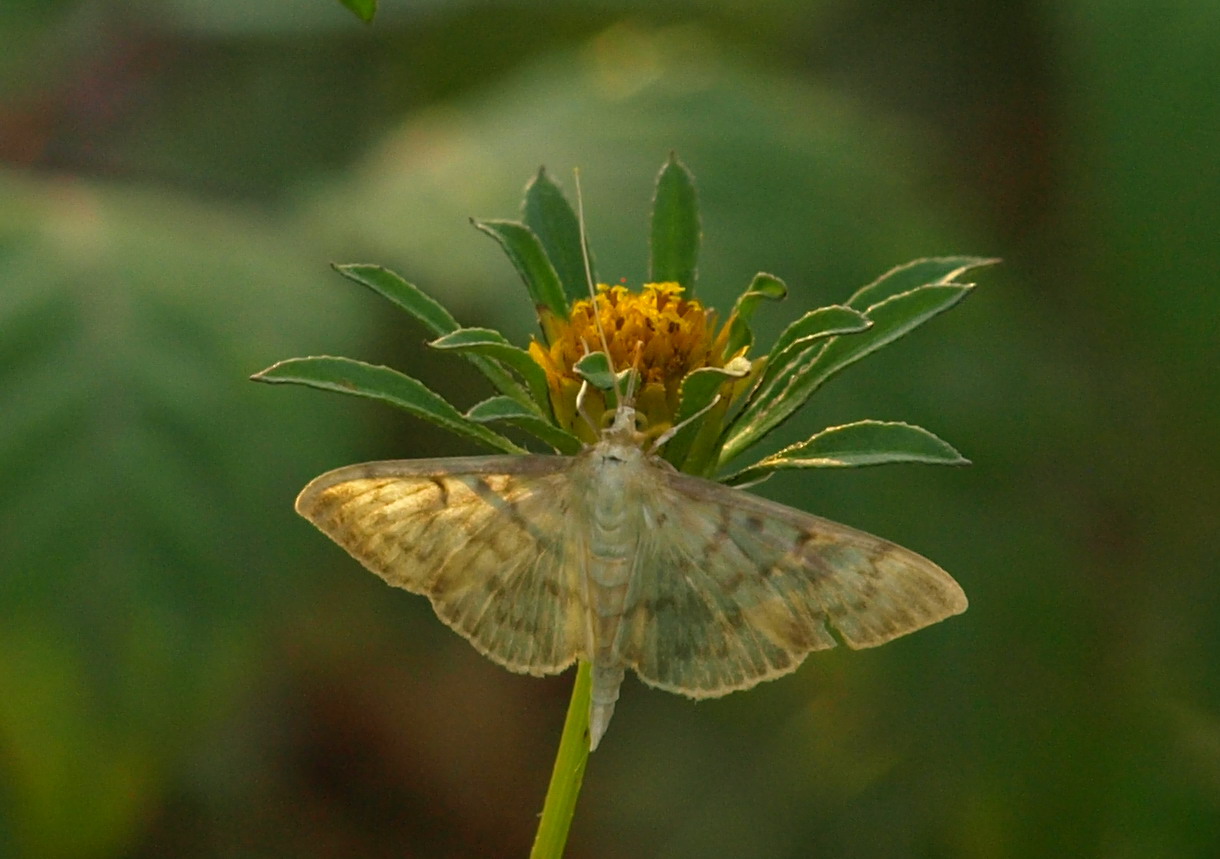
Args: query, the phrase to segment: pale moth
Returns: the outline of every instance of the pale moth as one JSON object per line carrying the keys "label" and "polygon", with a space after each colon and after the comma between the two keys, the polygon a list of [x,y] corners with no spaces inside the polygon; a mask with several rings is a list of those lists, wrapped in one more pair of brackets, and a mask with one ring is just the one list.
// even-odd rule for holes
{"label": "pale moth", "polygon": [[717,697],[793,671],[808,653],[844,643],[853,649],[876,646],[966,610],[967,599],[959,585],[935,563],[893,543],[734,488],[678,472],[656,453],[670,434],[647,443],[629,392],[619,396],[612,424],[576,456],[537,455],[468,457],[370,462],[332,470],[309,483],[296,499],[296,510],[387,583],[428,597],[439,617],[485,655],[510,670],[535,675],[559,674],[579,659],[592,662],[589,748],[596,749],[610,721],[627,668],[650,686],[696,698]]}

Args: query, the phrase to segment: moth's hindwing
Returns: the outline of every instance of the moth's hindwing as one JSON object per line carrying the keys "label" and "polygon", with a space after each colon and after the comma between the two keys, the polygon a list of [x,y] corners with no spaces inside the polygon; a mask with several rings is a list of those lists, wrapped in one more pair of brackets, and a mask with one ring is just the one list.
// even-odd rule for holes
{"label": "moth's hindwing", "polygon": [[642,534],[618,642],[619,655],[650,685],[697,697],[718,696],[794,670],[808,652],[835,646],[836,636],[852,648],[876,646],[965,610],[968,601],[958,584],[935,563],[895,544],[842,525],[702,479],[656,469],[657,487],[647,500],[656,527]]}

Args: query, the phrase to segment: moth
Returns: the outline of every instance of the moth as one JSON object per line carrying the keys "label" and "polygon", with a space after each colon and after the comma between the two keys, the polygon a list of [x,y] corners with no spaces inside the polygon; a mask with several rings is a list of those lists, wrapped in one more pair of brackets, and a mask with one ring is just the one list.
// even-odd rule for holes
{"label": "moth", "polygon": [[596,442],[574,456],[492,456],[370,462],[329,471],[307,485],[296,500],[296,510],[387,583],[428,597],[440,619],[493,661],[511,670],[534,675],[558,674],[580,659],[591,662],[590,748],[595,750],[606,730],[628,668],[650,686],[696,698],[718,697],[794,671],[808,653],[843,643],[852,648],[874,647],[967,609],[967,598],[953,578],[930,560],[893,543],[784,505],[675,470],[645,442],[631,404],[622,398],[612,421]]}

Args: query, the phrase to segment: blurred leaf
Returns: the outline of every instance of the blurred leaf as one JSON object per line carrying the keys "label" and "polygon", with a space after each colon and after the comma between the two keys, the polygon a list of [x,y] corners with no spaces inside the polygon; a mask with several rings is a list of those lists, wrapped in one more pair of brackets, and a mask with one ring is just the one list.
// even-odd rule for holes
{"label": "blurred leaf", "polygon": [[509,397],[497,396],[478,403],[465,414],[467,418],[478,423],[493,423],[502,422],[517,427],[530,433],[562,454],[573,455],[579,452],[584,446],[578,438],[553,424]]}
{"label": "blurred leaf", "polygon": [[693,178],[690,172],[672,153],[669,159],[658,174],[651,218],[651,239],[650,282],[677,282],[685,288],[687,297],[692,297],[695,291],[698,257],[701,236],[697,197]]}
{"label": "blurred leaf", "polygon": [[[596,247],[600,281],[641,283],[650,279],[648,253],[641,253],[639,228],[650,213],[639,192],[657,179],[656,157],[675,148],[699,170],[698,201],[700,223],[711,233],[699,246],[699,299],[728,311],[760,268],[782,275],[788,284],[865,284],[897,259],[911,259],[929,248],[964,243],[963,232],[951,233],[947,207],[931,204],[923,187],[912,180],[912,166],[931,161],[896,124],[822,87],[737,62],[734,55],[700,28],[646,28],[624,25],[568,50],[534,58],[515,72],[501,75],[487,96],[461,98],[443,108],[414,113],[350,173],[318,188],[309,220],[313,241],[329,256],[349,259],[354,252],[399,268],[409,265],[417,282],[434,285],[449,307],[479,307],[515,343],[537,324],[505,282],[497,255],[471,253],[462,227],[472,212],[508,212],[521,203],[520,170],[539,164],[580,164],[588,227]],[[755,318],[755,331],[769,340],[780,326]],[[782,116],[772,109],[776,102],[791,106]]]}
{"label": "blurred leaf", "polygon": [[850,424],[828,428],[804,441],[786,448],[724,479],[730,485],[753,483],[780,469],[822,467],[855,467],[899,463],[917,463],[955,465],[970,464],[953,447],[925,429],[905,423],[863,420]]}
{"label": "blurred leaf", "polygon": [[28,849],[23,855],[121,855],[134,835],[149,793],[164,776],[165,763],[152,745],[136,742],[91,712],[90,701],[80,693],[91,684],[81,674],[87,669],[69,643],[72,636],[51,618],[13,617],[10,613],[0,627],[0,645],[6,657],[0,661],[0,680],[6,693],[0,699],[0,746],[3,750],[6,788],[22,800],[21,816],[15,819],[17,842]]}
{"label": "blurred leaf", "polygon": [[591,253],[589,260],[589,272],[585,269],[584,250],[578,218],[560,188],[543,168],[541,168],[527,187],[523,206],[526,225],[539,239],[558,275],[570,303],[589,297],[589,281],[597,282]]}
{"label": "blurred leaf", "polygon": [[351,11],[361,19],[367,23],[372,21],[376,13],[377,5],[377,0],[339,0],[340,3]]}
{"label": "blurred leaf", "polygon": [[[323,411],[306,414],[239,381],[251,368],[296,340],[317,338],[343,348],[354,346],[361,332],[359,308],[324,287],[306,244],[237,208],[186,203],[165,195],[124,191],[80,179],[37,180],[0,174],[0,414],[0,570],[0,688],[0,820],[0,841],[14,840],[13,855],[131,856],[153,810],[165,807],[192,754],[231,712],[257,657],[251,643],[266,631],[267,608],[309,594],[315,580],[306,546],[290,529],[292,495],[322,459],[352,457],[359,435]],[[278,588],[291,574],[293,598]]]}
{"label": "blurred leaf", "polygon": [[921,287],[889,298],[869,308],[867,315],[873,326],[862,332],[836,337],[807,357],[805,353],[770,384],[768,391],[760,391],[731,426],[720,459],[721,466],[762,438],[798,410],[819,387],[835,374],[955,305],[973,288],[968,285],[947,284]]}
{"label": "blurred leaf", "polygon": [[430,342],[429,347],[444,351],[452,351],[489,358],[516,373],[526,384],[532,399],[527,401],[535,406],[534,414],[549,413],[550,404],[545,371],[526,351],[512,344],[497,331],[492,329],[471,327],[458,329]]}
{"label": "blurred leaf", "polygon": [[252,376],[253,381],[296,384],[377,400],[394,406],[444,429],[506,453],[524,453],[524,449],[495,432],[469,420],[448,402],[414,378],[387,367],[369,364],[345,357],[320,356],[283,360]]}
{"label": "blurred leaf", "polygon": [[472,223],[479,229],[496,239],[507,254],[523,280],[536,307],[545,307],[561,319],[568,319],[568,306],[563,287],[537,236],[522,224],[501,220],[481,221],[471,219]]}
{"label": "blurred leaf", "polygon": [[607,392],[613,391],[616,383],[616,378],[606,353],[599,351],[587,354],[574,363],[573,370],[596,389]]}
{"label": "blurred leaf", "polygon": [[732,356],[742,348],[752,345],[754,337],[750,324],[757,305],[764,299],[775,301],[783,300],[788,294],[787,288],[783,281],[776,276],[761,272],[754,277],[746,291],[738,298],[731,316],[731,328],[725,351],[725,355]]}

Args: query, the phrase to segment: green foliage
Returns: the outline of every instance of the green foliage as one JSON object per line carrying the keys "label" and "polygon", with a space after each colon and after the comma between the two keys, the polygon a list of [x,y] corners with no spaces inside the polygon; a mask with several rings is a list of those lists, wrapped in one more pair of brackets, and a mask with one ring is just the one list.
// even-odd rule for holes
{"label": "green foliage", "polygon": [[394,273],[380,266],[372,265],[349,264],[334,266],[335,270],[352,281],[367,287],[410,314],[435,335],[445,335],[457,330],[460,326],[451,314],[438,302]]}
{"label": "green foliage", "polygon": [[[457,332],[460,326],[449,312],[438,302],[394,273],[380,266],[371,265],[350,264],[333,266],[338,272],[352,281],[367,287],[407,312],[432,333],[443,337]],[[527,402],[530,395],[501,367],[475,349],[458,350],[502,392],[522,402]],[[440,341],[432,341],[434,346]]]}
{"label": "green foliage", "polygon": [[657,178],[651,218],[651,249],[649,278],[651,282],[676,282],[683,286],[687,296],[694,296],[697,274],[697,264],[701,235],[696,191],[693,178],[687,168],[673,154],[662,168]]}
{"label": "green foliage", "polygon": [[262,382],[297,384],[381,401],[435,424],[446,430],[505,453],[524,453],[523,449],[506,438],[465,417],[444,399],[415,379],[388,367],[372,365],[349,358],[324,356],[284,360],[256,374],[251,379]]}
{"label": "green foliage", "polygon": [[[967,256],[919,260],[896,268],[856,292],[849,301],[861,309],[835,305],[808,312],[784,329],[757,373],[744,357],[723,368],[699,368],[681,380],[674,424],[681,427],[665,447],[666,459],[692,474],[709,474],[760,440],[797,410],[833,374],[894,340],[957,303],[971,287],[950,282],[954,276],[995,261]],[[556,425],[559,435],[544,426],[551,413],[546,374],[530,355],[492,328],[460,328],[449,311],[397,276],[380,267],[346,265],[336,269],[401,306],[434,331],[447,331],[428,345],[439,350],[477,355],[494,362],[492,382],[503,369],[511,370],[526,384],[530,400],[493,398],[476,406],[467,416],[415,380],[393,370],[343,358],[301,358],[282,362],[252,377],[258,381],[295,383],[382,400],[453,432],[510,453],[522,449],[482,425],[491,421],[510,422],[559,450],[573,452],[575,438]],[[537,310],[565,320],[570,316],[569,302],[583,297],[577,285],[586,245],[576,216],[560,190],[541,168],[527,187],[522,209],[546,239],[524,224],[471,220],[477,228],[495,237],[522,278]],[[731,476],[734,482],[749,482],[780,468],[864,465],[911,461],[962,464],[961,456],[925,430],[903,424],[865,422],[828,430]],[[694,178],[672,153],[657,177],[651,221],[652,276],[659,281],[675,281],[692,291],[698,258],[700,224]],[[738,300],[731,318],[730,344],[746,345],[755,341],[750,321],[761,299],[781,300],[788,292],[782,280],[761,272]],[[632,368],[613,368],[603,351],[590,351],[573,369],[613,401],[617,394],[615,372],[631,373]],[[740,405],[726,399],[728,386],[753,374],[759,377]],[[724,419],[733,408],[741,410],[725,429]]]}
{"label": "green foliage", "polygon": [[504,423],[526,431],[545,443],[561,454],[574,455],[583,448],[580,440],[541,416],[538,412],[524,407],[511,397],[497,396],[480,402],[471,408],[466,414],[467,419],[480,423]]}
{"label": "green foliage", "polygon": [[[724,414],[729,406],[729,402],[715,402],[722,397],[723,384],[744,378],[750,374],[751,366],[747,360],[741,359],[721,368],[708,367],[694,370],[683,379],[679,389],[679,405],[674,422],[676,426],[686,423],[665,446],[664,456],[670,463],[690,473],[704,474],[711,450],[707,449],[717,440]],[[714,409],[718,405],[719,409],[703,421],[693,421],[695,415]]]}
{"label": "green foliage", "polygon": [[516,373],[527,386],[530,397],[526,402],[533,407],[534,412],[540,416],[550,411],[545,372],[529,355],[525,350],[513,345],[497,331],[485,328],[460,328],[428,343],[431,347],[443,351],[481,355]]}
{"label": "green foliage", "polygon": [[[790,343],[783,344],[778,359],[787,360],[763,389],[754,395],[730,427],[719,459],[723,465],[765,436],[793,414],[826,381],[841,370],[890,343],[955,305],[969,293],[973,285],[948,283],[943,280],[971,267],[965,266],[948,275],[935,274],[935,280],[887,297],[863,311],[869,325],[857,333],[839,336],[823,341],[819,337],[803,338],[799,332],[789,334]],[[853,301],[882,293],[886,277],[877,283],[858,292]],[[793,348],[804,339],[811,339],[815,342],[792,356]],[[894,271],[924,270],[917,262]],[[986,265],[990,260],[977,260],[974,265]]]}
{"label": "green foliage", "polygon": [[823,430],[805,441],[788,447],[723,480],[730,485],[743,485],[756,483],[780,469],[820,467],[849,467],[901,463],[917,463],[955,465],[970,464],[955,449],[925,429],[904,423],[865,420]]}
{"label": "green foliage", "polygon": [[764,299],[776,301],[786,298],[788,293],[786,283],[774,276],[760,271],[752,280],[748,288],[737,300],[730,317],[732,326],[725,354],[734,355],[742,348],[753,344],[753,334],[750,324],[757,306]]}
{"label": "green foliage", "polygon": [[611,365],[608,357],[604,351],[594,351],[587,354],[575,363],[574,369],[578,375],[593,387],[604,392],[614,393],[616,384],[615,370]]}
{"label": "green foliage", "polygon": [[526,226],[536,235],[559,276],[569,303],[587,297],[590,282],[597,283],[592,257],[588,257],[589,265],[586,272],[584,243],[580,231],[579,220],[560,188],[551,178],[543,167],[538,172],[527,186],[522,206]]}
{"label": "green foliage", "polygon": [[508,256],[524,282],[536,308],[545,308],[560,318],[567,319],[567,300],[563,285],[538,237],[526,225],[505,221],[475,221],[474,225],[497,240]]}
{"label": "green foliage", "polygon": [[791,323],[779,336],[771,348],[759,383],[761,388],[768,389],[782,376],[790,378],[797,363],[814,347],[820,347],[823,339],[842,334],[853,334],[867,330],[873,323],[862,313],[841,305],[831,305],[808,312]]}

